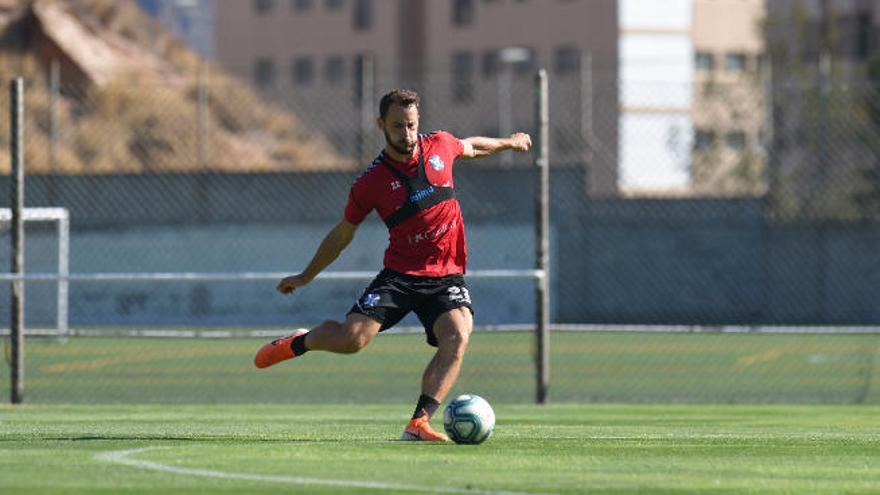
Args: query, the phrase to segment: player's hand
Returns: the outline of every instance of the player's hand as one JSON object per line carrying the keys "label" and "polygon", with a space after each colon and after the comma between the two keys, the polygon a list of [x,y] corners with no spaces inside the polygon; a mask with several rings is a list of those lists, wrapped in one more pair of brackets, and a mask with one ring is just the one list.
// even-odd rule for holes
{"label": "player's hand", "polygon": [[283,294],[292,294],[296,289],[305,285],[310,281],[305,278],[300,274],[283,278],[277,285],[276,289]]}
{"label": "player's hand", "polygon": [[511,135],[509,139],[510,141],[510,149],[515,151],[524,152],[529,151],[532,145],[532,141],[530,135],[522,132],[518,132]]}

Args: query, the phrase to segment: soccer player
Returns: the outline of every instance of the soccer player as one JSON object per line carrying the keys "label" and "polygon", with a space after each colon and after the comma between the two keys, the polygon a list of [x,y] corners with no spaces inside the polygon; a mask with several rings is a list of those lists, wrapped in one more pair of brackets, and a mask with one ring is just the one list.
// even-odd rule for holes
{"label": "soccer player", "polygon": [[389,243],[384,256],[384,267],[349,311],[344,322],[326,321],[309,331],[300,330],[264,345],[255,355],[255,366],[262,368],[318,350],[339,353],[354,353],[364,348],[378,333],[395,325],[410,311],[414,311],[424,326],[428,344],[437,349],[423,373],[419,397],[412,418],[404,429],[401,440],[448,441],[446,435],[432,429],[429,421],[457,379],[473,325],[473,312],[470,296],[463,277],[466,266],[466,241],[460,206],[455,197],[452,171],[456,158],[473,159],[506,150],[525,152],[531,148],[531,137],[524,133],[515,133],[507,138],[471,137],[461,140],[444,131],[419,135],[419,95],[413,91],[399,89],[382,96],[377,123],[387,142],[382,152],[354,182],[341,221],[332,228],[322,241],[312,259],[301,273],[283,278],[277,286],[278,291],[287,295],[309,283],[347,247],[360,224],[371,211],[376,210],[389,229]]}

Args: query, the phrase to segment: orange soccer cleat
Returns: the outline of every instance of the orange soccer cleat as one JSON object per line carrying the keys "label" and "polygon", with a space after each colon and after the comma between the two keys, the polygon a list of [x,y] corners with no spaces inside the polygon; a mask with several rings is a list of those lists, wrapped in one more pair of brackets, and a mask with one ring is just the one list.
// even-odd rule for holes
{"label": "orange soccer cleat", "polygon": [[261,347],[256,354],[254,359],[254,363],[257,368],[265,368],[286,360],[296,357],[291,347],[291,343],[293,339],[308,332],[308,330],[302,329],[297,329],[288,336],[274,340]]}
{"label": "orange soccer cleat", "polygon": [[448,435],[434,431],[430,425],[428,416],[425,415],[418,418],[411,419],[405,428],[400,440],[405,441],[439,441],[444,442],[449,441]]}

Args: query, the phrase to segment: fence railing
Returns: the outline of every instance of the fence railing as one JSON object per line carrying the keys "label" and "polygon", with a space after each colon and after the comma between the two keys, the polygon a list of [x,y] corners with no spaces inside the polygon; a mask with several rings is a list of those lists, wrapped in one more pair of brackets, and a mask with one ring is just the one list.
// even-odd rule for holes
{"label": "fence railing", "polygon": [[[647,99],[619,108],[620,84],[597,75],[587,93],[578,77],[551,78],[549,99],[550,261],[549,357],[553,364],[548,397],[561,401],[876,402],[878,324],[876,297],[878,234],[877,130],[870,113],[857,105],[874,94],[871,85],[852,84],[826,93],[827,121],[818,125],[810,87],[753,80],[697,83],[686,88],[646,87],[639,93]],[[93,88],[58,82],[55,90],[35,75],[27,79],[25,151],[29,172],[25,201],[28,207],[64,207],[70,211],[69,274],[59,276],[58,233],[36,225],[29,230],[25,276],[0,275],[0,327],[8,327],[9,281],[26,281],[28,323],[50,326],[57,311],[57,280],[69,283],[69,340],[34,339],[29,361],[34,402],[217,401],[239,392],[235,400],[278,400],[266,391],[287,383],[280,374],[255,377],[247,363],[258,337],[346,312],[370,275],[379,267],[387,233],[375,218],[363,223],[354,242],[321,281],[289,299],[274,295],[274,279],[304,265],[328,227],[338,220],[351,182],[382,145],[382,134],[364,127],[363,108],[348,89],[257,94],[230,80],[151,85],[129,81]],[[531,157],[459,163],[455,183],[468,228],[469,270],[478,328],[461,387],[492,391],[501,401],[530,402],[542,392],[534,390],[536,299],[536,173]],[[461,137],[500,129],[496,80],[479,81],[467,102],[452,101],[454,86],[448,78],[436,78],[424,89],[423,130],[444,128]],[[405,334],[381,341],[349,387],[326,387],[349,379],[336,370],[359,365],[317,357],[304,373],[326,386],[313,389],[320,399],[346,401],[365,393],[386,400],[411,400],[409,383],[392,392],[370,380],[392,362],[408,363],[397,347],[419,336]],[[534,82],[529,78],[510,83],[511,127],[534,133]],[[688,108],[668,108],[669,93],[692,95]],[[8,256],[8,234],[0,230],[0,260]],[[104,339],[112,334],[153,339]],[[169,337],[226,337],[185,341]],[[1,176],[0,190],[8,190],[8,176]]]}

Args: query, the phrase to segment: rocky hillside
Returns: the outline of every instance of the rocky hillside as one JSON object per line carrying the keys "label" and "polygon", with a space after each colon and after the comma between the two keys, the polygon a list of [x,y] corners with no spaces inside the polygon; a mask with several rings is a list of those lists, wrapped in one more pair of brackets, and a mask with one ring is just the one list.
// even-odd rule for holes
{"label": "rocky hillside", "polygon": [[[29,173],[157,173],[201,171],[252,172],[352,168],[353,161],[337,154],[322,136],[300,124],[295,116],[264,101],[242,82],[205,63],[198,55],[168,33],[157,22],[139,10],[134,0],[36,0],[25,2],[0,0],[0,72],[6,85],[15,76],[26,80],[26,166]],[[9,173],[9,149],[8,87],[0,99],[0,173]],[[53,99],[49,81],[54,68],[60,82],[58,96]]]}

